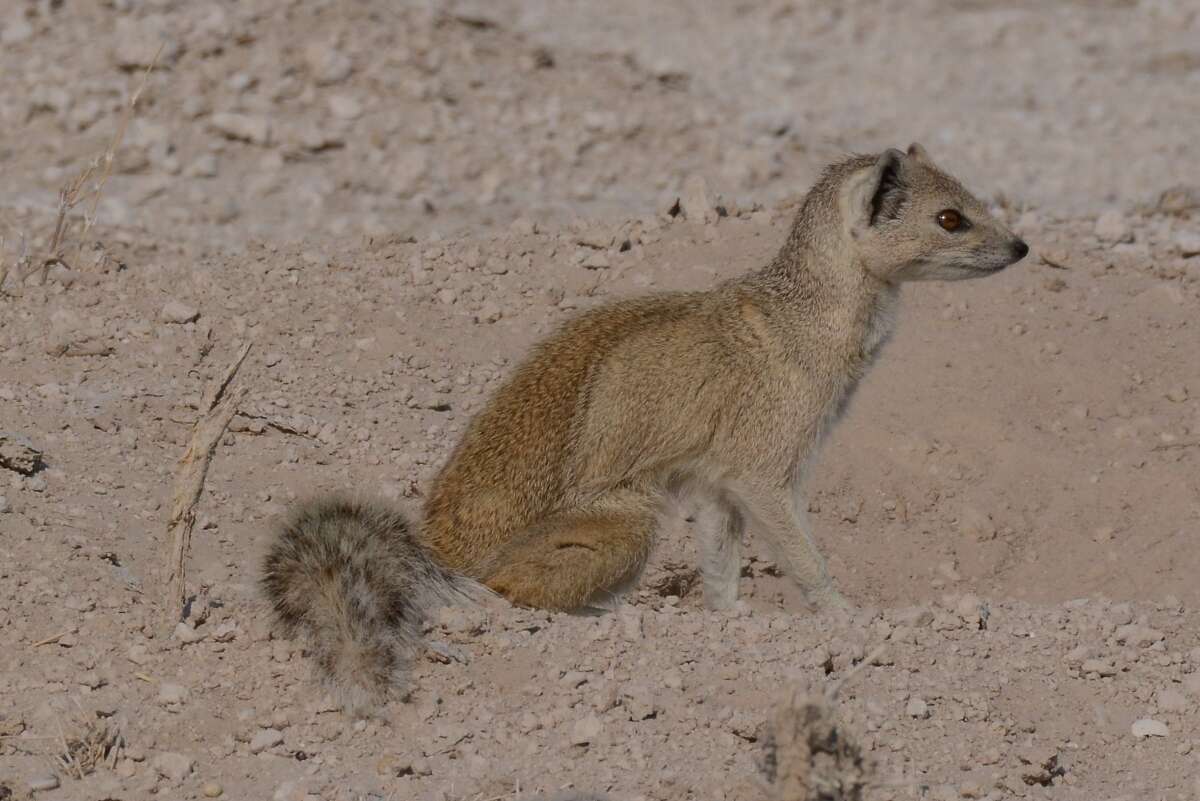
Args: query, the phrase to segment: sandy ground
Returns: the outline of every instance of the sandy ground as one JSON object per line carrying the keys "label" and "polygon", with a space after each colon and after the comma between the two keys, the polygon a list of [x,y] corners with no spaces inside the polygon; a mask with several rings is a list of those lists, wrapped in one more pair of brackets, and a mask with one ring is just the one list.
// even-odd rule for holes
{"label": "sandy ground", "polygon": [[[765,725],[791,685],[821,689],[848,676],[837,711],[876,765],[868,799],[1027,798],[1194,801],[1200,794],[1200,160],[1200,11],[1190,2],[943,3],[586,3],[557,0],[481,3],[134,3],[12,3],[0,12],[0,264],[16,265],[0,292],[0,461],[30,445],[44,455],[33,475],[0,466],[0,798],[511,799],[576,787],[622,799],[761,799]],[[392,499],[413,511],[464,424],[529,345],[576,310],[653,289],[700,288],[763,263],[780,244],[798,196],[829,158],[915,139],[986,198],[1035,248],[1022,265],[984,282],[906,287],[899,332],[827,446],[811,484],[812,517],[837,583],[863,610],[850,622],[811,616],[750,532],[742,611],[720,615],[701,608],[687,510],[671,525],[640,588],[617,614],[588,618],[499,610],[446,610],[429,634],[462,650],[463,662],[416,664],[411,699],[390,705],[384,721],[353,722],[334,710],[311,679],[301,644],[273,637],[253,583],[273,518],[298,496],[348,486]],[[174,636],[159,607],[171,480],[204,391],[245,338],[255,346],[239,377],[251,394],[215,455],[188,564],[193,586],[209,588],[188,643]],[[62,266],[19,280],[46,249],[59,187],[103,150],[160,39],[166,41],[85,239],[75,210]],[[106,727],[125,743],[84,779],[54,761],[67,739]],[[728,214],[703,223],[666,213],[690,177]]]}

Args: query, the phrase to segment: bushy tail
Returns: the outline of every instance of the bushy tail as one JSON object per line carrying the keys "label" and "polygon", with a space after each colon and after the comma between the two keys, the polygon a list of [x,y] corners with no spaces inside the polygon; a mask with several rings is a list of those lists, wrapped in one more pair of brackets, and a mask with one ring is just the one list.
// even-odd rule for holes
{"label": "bushy tail", "polygon": [[403,689],[411,657],[420,649],[424,618],[436,606],[471,598],[478,584],[443,569],[411,534],[408,523],[399,512],[379,503],[330,496],[300,505],[282,524],[266,557],[261,585],[282,628],[290,635],[303,634],[308,640],[318,671],[347,712],[357,715],[376,714],[392,690]]}

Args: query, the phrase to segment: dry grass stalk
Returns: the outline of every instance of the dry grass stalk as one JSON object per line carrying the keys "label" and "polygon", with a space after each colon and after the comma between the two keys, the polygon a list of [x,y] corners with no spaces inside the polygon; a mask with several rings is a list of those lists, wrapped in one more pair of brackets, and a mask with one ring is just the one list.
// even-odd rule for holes
{"label": "dry grass stalk", "polygon": [[[85,212],[77,256],[81,256],[86,238],[96,222],[98,205],[104,188],[112,173],[116,154],[121,145],[140,98],[146,87],[150,75],[156,65],[163,49],[161,44],[153,59],[143,74],[141,82],[130,98],[118,122],[118,126],[104,153],[95,159],[60,189],[56,220],[47,249],[45,258],[39,263],[34,265],[20,278],[24,281],[40,270],[43,282],[50,268],[57,264],[66,265],[63,245],[69,225],[69,217],[72,210],[86,199],[90,198],[89,208]],[[88,182],[99,171],[99,179],[88,189]]]}
{"label": "dry grass stalk", "polygon": [[767,772],[771,787],[771,797],[777,801],[860,801],[870,780],[864,754],[852,735],[839,725],[827,694],[811,695],[795,691],[776,717],[772,731],[767,741]]}
{"label": "dry grass stalk", "polygon": [[4,284],[10,271],[10,266],[5,256],[5,241],[3,237],[0,237],[0,294],[3,293]]}
{"label": "dry grass stalk", "polygon": [[868,786],[877,783],[871,780],[872,769],[854,736],[837,722],[834,703],[840,690],[867,665],[876,661],[883,651],[880,646],[824,692],[815,694],[794,690],[775,719],[766,739],[765,767],[770,787],[770,797],[775,801],[861,801]]}
{"label": "dry grass stalk", "polygon": [[0,236],[0,295],[4,294],[4,285],[9,275],[19,275],[23,266],[27,263],[28,253],[28,242],[22,234],[20,238],[21,244],[14,261],[10,263],[6,256],[7,239]]}
{"label": "dry grass stalk", "polygon": [[252,346],[247,341],[221,377],[208,386],[201,401],[200,416],[194,426],[191,439],[177,466],[173,492],[172,508],[167,530],[172,547],[164,583],[166,589],[165,608],[172,625],[178,622],[186,604],[186,560],[195,521],[195,507],[202,493],[209,465],[216,447],[247,393],[244,387],[230,391],[230,386]]}
{"label": "dry grass stalk", "polygon": [[124,744],[124,739],[119,729],[98,718],[86,716],[82,712],[70,722],[69,733],[59,724],[58,749],[53,758],[55,767],[74,779],[80,780],[102,766],[114,770]]}

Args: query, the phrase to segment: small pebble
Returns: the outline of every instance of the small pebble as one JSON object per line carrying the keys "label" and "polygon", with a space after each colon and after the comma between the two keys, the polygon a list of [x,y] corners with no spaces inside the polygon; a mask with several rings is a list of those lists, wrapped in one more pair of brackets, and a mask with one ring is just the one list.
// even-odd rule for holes
{"label": "small pebble", "polygon": [[587,745],[595,742],[600,735],[602,728],[602,724],[599,718],[594,715],[589,715],[576,721],[572,729],[572,733],[570,743],[573,745]]}
{"label": "small pebble", "polygon": [[176,626],[174,632],[175,638],[186,644],[193,644],[202,640],[205,638],[205,633],[197,632],[191,625],[181,620]]}
{"label": "small pebble", "polygon": [[60,786],[60,782],[57,776],[49,773],[48,775],[36,777],[29,782],[29,789],[34,792],[54,790]]}
{"label": "small pebble", "polygon": [[1186,696],[1181,692],[1172,688],[1168,688],[1157,692],[1157,701],[1159,709],[1164,712],[1177,713],[1185,711],[1190,705]]}
{"label": "small pebble", "polygon": [[1171,401],[1177,403],[1183,403],[1187,401],[1189,397],[1188,388],[1184,385],[1180,384],[1169,389],[1165,394],[1166,398]]}
{"label": "small pebble", "polygon": [[280,744],[284,741],[284,737],[281,731],[273,728],[269,728],[260,731],[255,734],[251,740],[249,746],[251,753],[257,754]]}
{"label": "small pebble", "polygon": [[1183,257],[1188,258],[1200,255],[1200,234],[1189,231],[1181,231],[1175,237],[1175,243]]}
{"label": "small pebble", "polygon": [[1134,722],[1131,727],[1131,732],[1133,736],[1140,739],[1147,737],[1167,737],[1169,733],[1168,727],[1163,723],[1159,721],[1147,718],[1143,718]]}
{"label": "small pebble", "polygon": [[160,703],[166,705],[181,704],[187,700],[189,694],[187,688],[181,685],[172,683],[164,683],[160,685],[158,698]]}
{"label": "small pebble", "polygon": [[160,313],[160,317],[163,322],[170,324],[183,324],[193,322],[199,318],[200,314],[198,310],[177,301],[169,301],[163,307]]}
{"label": "small pebble", "polygon": [[218,798],[223,794],[223,790],[222,786],[216,783],[211,782],[203,784],[202,788],[202,792],[205,797],[210,798]]}
{"label": "small pebble", "polygon": [[905,711],[908,716],[919,719],[924,719],[929,717],[929,708],[926,702],[922,699],[918,697],[914,697],[908,703]]}
{"label": "small pebble", "polygon": [[1111,210],[1102,214],[1095,223],[1094,232],[1098,238],[1105,242],[1113,244],[1132,241],[1133,237],[1132,231],[1128,222],[1123,214],[1115,210]]}
{"label": "small pebble", "polygon": [[159,774],[176,782],[182,782],[194,769],[195,761],[186,755],[172,752],[164,752],[155,757],[152,765]]}

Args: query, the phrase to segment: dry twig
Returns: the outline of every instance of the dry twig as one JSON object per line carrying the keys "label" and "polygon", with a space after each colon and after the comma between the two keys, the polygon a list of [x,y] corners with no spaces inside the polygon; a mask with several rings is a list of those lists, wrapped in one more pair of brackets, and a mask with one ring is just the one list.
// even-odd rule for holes
{"label": "dry twig", "polygon": [[1158,451],[1179,450],[1194,447],[1200,447],[1200,440],[1183,440],[1167,443],[1160,443],[1152,447],[1152,451]]}
{"label": "dry twig", "polygon": [[172,508],[167,530],[172,543],[172,549],[164,583],[166,590],[165,607],[173,625],[179,618],[187,601],[185,564],[195,521],[195,507],[202,493],[208,469],[214,450],[247,393],[244,387],[229,393],[230,386],[252,345],[248,342],[241,347],[238,355],[219,379],[211,383],[205,391],[200,408],[200,417],[195,424],[190,442],[178,463],[173,492]]}
{"label": "dry twig", "polygon": [[71,631],[67,630],[38,641],[32,644],[31,647],[35,648],[50,644],[56,643],[63,637],[71,633]]}

